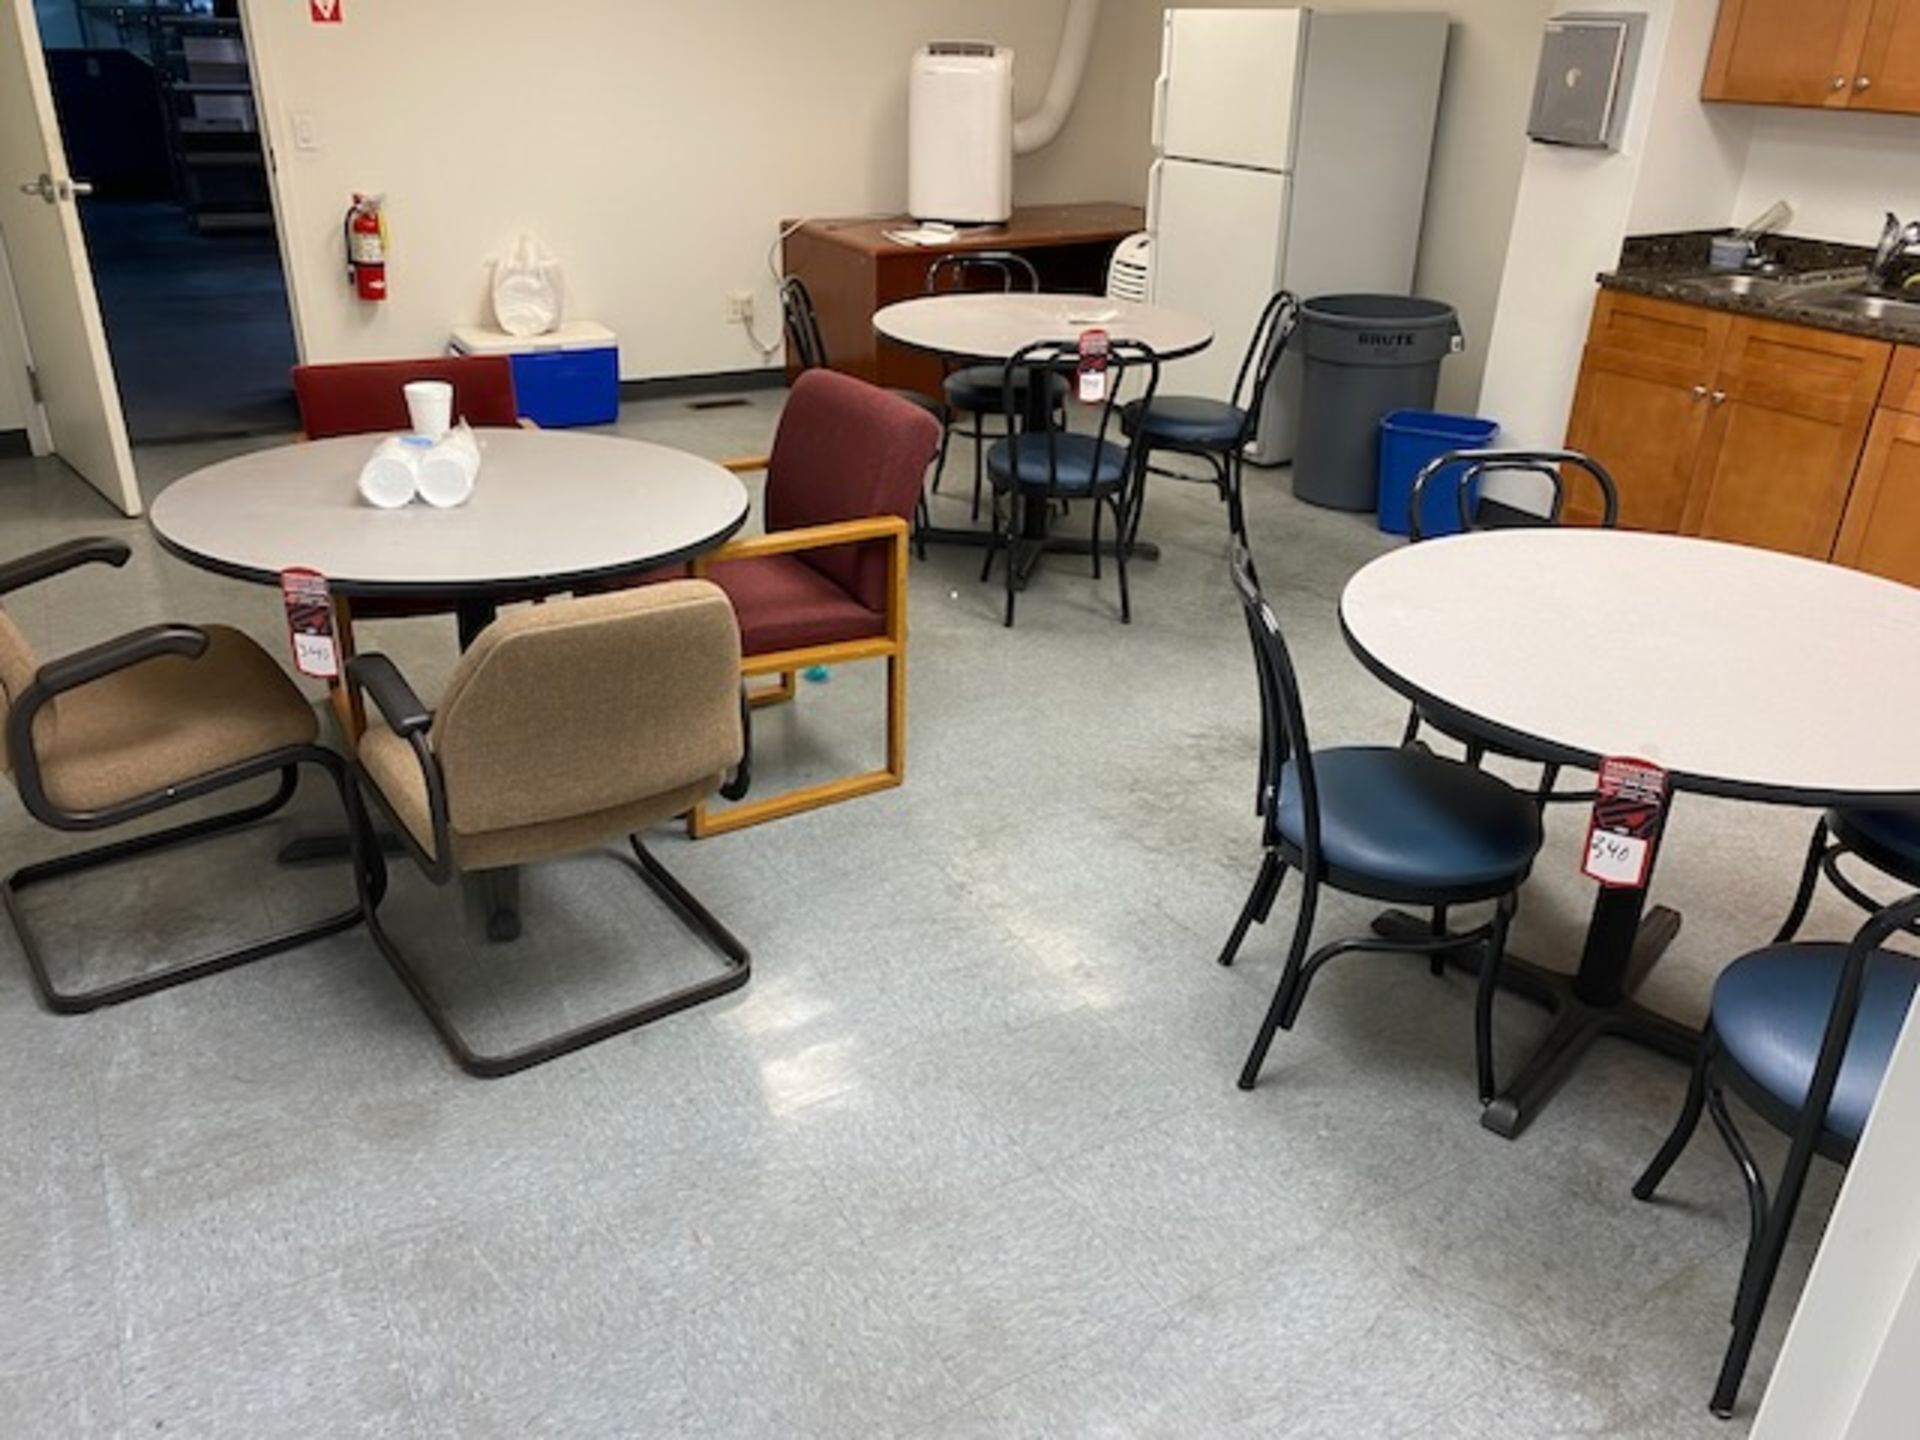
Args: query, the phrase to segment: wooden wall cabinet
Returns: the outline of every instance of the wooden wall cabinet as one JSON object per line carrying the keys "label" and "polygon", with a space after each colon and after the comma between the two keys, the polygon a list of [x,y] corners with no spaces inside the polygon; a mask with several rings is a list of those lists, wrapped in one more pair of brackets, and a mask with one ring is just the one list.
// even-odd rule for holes
{"label": "wooden wall cabinet", "polygon": [[1920,0],[1723,0],[1701,93],[1706,100],[1920,113]]}
{"label": "wooden wall cabinet", "polygon": [[[1832,556],[1893,348],[1884,342],[1603,289],[1595,309],[1568,432],[1568,447],[1593,455],[1609,468],[1621,491],[1621,524],[1633,528],[1697,535],[1821,558]],[[1593,508],[1570,496],[1568,519],[1597,519]]]}
{"label": "wooden wall cabinet", "polygon": [[1833,555],[1834,561],[1910,584],[1920,585],[1920,347],[1903,347],[1896,352],[1858,470]]}

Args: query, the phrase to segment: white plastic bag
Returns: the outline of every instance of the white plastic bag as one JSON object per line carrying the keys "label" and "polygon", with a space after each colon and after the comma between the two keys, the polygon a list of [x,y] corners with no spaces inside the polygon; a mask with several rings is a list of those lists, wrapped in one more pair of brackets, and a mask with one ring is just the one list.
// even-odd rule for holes
{"label": "white plastic bag", "polygon": [[563,280],[560,262],[529,233],[522,233],[509,255],[495,262],[491,293],[497,322],[501,329],[514,336],[531,336],[545,333],[558,325],[562,316]]}

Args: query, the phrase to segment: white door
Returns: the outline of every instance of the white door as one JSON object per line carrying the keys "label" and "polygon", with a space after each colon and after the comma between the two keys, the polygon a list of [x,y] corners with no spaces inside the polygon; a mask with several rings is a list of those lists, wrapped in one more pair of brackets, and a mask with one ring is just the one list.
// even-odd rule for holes
{"label": "white door", "polygon": [[138,515],[141,504],[116,383],[53,105],[32,0],[0,0],[0,224],[52,450],[126,515]]}
{"label": "white door", "polygon": [[1205,317],[1212,324],[1214,339],[1208,350],[1166,366],[1160,391],[1227,399],[1261,311],[1279,283],[1283,264],[1290,182],[1284,174],[1165,159],[1154,163],[1148,227],[1152,235],[1152,282],[1154,303]]}
{"label": "white door", "polygon": [[1296,9],[1175,9],[1166,11],[1161,74],[1156,87],[1154,141],[1161,155],[1272,170],[1292,168],[1295,111],[1306,41],[1306,14]]}

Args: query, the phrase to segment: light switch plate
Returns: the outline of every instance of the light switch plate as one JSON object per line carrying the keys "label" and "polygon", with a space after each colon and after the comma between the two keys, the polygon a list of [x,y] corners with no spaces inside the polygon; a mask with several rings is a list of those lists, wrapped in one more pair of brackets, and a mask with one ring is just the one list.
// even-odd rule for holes
{"label": "light switch plate", "polygon": [[302,151],[317,151],[319,147],[317,128],[313,114],[307,111],[295,111],[290,114],[295,148]]}

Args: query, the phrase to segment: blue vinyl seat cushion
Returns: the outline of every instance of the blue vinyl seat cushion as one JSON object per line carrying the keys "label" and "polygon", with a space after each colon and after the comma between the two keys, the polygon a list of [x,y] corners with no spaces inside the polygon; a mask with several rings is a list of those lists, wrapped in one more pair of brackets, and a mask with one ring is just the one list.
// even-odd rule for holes
{"label": "blue vinyl seat cushion", "polygon": [[[944,378],[943,389],[948,405],[954,409],[985,414],[1001,414],[1005,411],[1004,367],[996,364],[982,364],[960,368]],[[1015,371],[1014,386],[1016,404],[1024,404],[1032,372],[1030,367],[1022,366]],[[1068,387],[1065,377],[1053,373],[1049,378],[1056,402],[1066,399]]]}
{"label": "blue vinyl seat cushion", "polygon": [[987,450],[986,467],[996,489],[1015,488],[1016,484],[1025,488],[1046,488],[1051,481],[1060,492],[1083,493],[1099,488],[1119,487],[1125,478],[1129,454],[1124,448],[1085,434],[1035,432],[998,440]]}
{"label": "blue vinyl seat cushion", "polygon": [[[1345,747],[1314,751],[1312,764],[1320,803],[1320,857],[1330,866],[1395,886],[1467,893],[1501,888],[1526,874],[1542,842],[1541,821],[1533,800],[1496,777],[1468,765],[1417,750],[1394,747]],[[1304,822],[1295,761],[1289,760],[1281,777],[1277,824],[1282,837],[1297,847],[1304,844]]]}
{"label": "blue vinyl seat cushion", "polygon": [[1901,879],[1920,886],[1920,810],[1892,808],[1844,808],[1828,812],[1827,822],[1834,837],[1851,848],[1857,849]]}
{"label": "blue vinyl seat cushion", "polygon": [[1133,401],[1121,411],[1124,434],[1144,438],[1152,445],[1216,450],[1229,449],[1239,442],[1246,420],[1245,410],[1225,402],[1196,396],[1157,397],[1150,402]]}
{"label": "blue vinyl seat cushion", "polygon": [[[1843,943],[1777,945],[1744,955],[1724,970],[1713,987],[1711,1025],[1728,1057],[1779,1103],[1798,1110],[1805,1103],[1847,950]],[[1920,978],[1920,959],[1883,949],[1870,957],[1859,1009],[1826,1120],[1827,1129],[1850,1140],[1858,1140],[1873,1105]]]}

